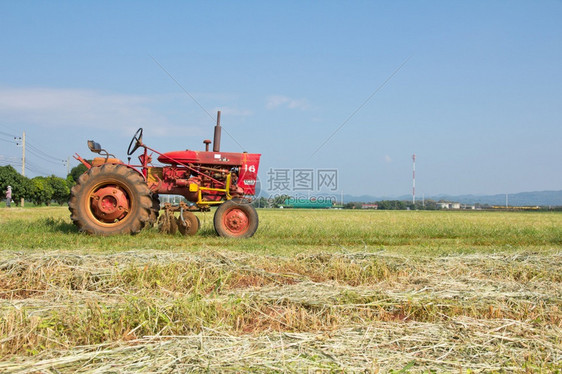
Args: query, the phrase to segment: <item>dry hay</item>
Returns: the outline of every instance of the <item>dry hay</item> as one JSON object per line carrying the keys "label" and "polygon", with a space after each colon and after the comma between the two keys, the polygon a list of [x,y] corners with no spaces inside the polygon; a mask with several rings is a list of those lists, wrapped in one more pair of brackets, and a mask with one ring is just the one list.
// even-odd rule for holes
{"label": "dry hay", "polygon": [[322,333],[273,333],[254,336],[248,335],[237,336],[205,328],[200,334],[181,336],[153,336],[123,344],[80,347],[64,352],[47,352],[31,359],[0,363],[0,370],[8,372],[59,372],[63,371],[96,372],[118,371],[123,372],[149,372],[160,373],[189,370],[202,371],[239,371],[244,369],[300,372],[313,369],[338,369],[375,372],[407,367],[412,361],[417,364],[414,370],[439,370],[454,371],[469,368],[476,372],[483,371],[503,370],[511,372],[521,369],[518,362],[538,351],[545,352],[554,363],[560,362],[562,352],[559,344],[560,328],[549,331],[538,329],[531,324],[510,320],[481,321],[467,318],[458,318],[442,324],[422,323],[373,323],[367,327],[348,328]]}
{"label": "dry hay", "polygon": [[[56,252],[25,254],[6,254],[0,266],[0,315],[34,320],[35,325],[15,326],[8,334],[5,323],[0,342],[5,347],[26,334],[45,333],[37,328],[45,316],[97,306],[120,308],[130,302],[129,296],[146,297],[167,313],[177,300],[196,293],[199,307],[222,305],[235,306],[251,317],[238,321],[229,319],[228,310],[216,320],[206,319],[205,313],[195,315],[199,325],[177,334],[177,327],[172,323],[149,330],[140,325],[128,331],[129,339],[112,339],[96,344],[78,345],[57,335],[48,336],[53,342],[34,336],[47,346],[29,356],[23,351],[10,354],[0,364],[1,372],[182,372],[187,370],[204,371],[289,371],[332,370],[386,372],[392,369],[455,371],[470,369],[478,372],[539,370],[553,371],[562,369],[562,257],[561,253],[531,254],[454,255],[434,258],[373,253],[323,253],[285,258],[226,252],[191,254],[148,251],[84,255]],[[187,282],[185,270],[201,275]],[[34,285],[26,290],[21,284]]]}

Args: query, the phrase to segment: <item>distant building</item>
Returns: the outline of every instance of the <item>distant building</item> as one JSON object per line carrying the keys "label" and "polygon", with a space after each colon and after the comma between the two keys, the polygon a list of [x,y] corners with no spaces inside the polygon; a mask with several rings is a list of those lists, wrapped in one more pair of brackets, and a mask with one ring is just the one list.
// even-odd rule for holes
{"label": "distant building", "polygon": [[461,209],[461,204],[456,202],[439,202],[437,203],[436,203],[438,208],[441,209],[452,209],[456,210]]}
{"label": "distant building", "polygon": [[328,209],[333,208],[334,204],[331,200],[327,199],[318,199],[310,198],[312,199],[294,198],[286,199],[284,204],[280,207],[287,208],[293,208],[316,209]]}
{"label": "distant building", "polygon": [[378,209],[378,204],[364,204],[366,203],[362,204],[361,209]]}

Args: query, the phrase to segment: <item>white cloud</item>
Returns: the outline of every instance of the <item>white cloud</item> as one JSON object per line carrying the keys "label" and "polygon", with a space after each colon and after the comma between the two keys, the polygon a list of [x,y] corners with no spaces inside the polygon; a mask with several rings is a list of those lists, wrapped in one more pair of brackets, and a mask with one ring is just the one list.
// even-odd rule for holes
{"label": "white cloud", "polygon": [[[159,113],[154,107],[158,105],[159,98],[147,96],[104,93],[90,90],[38,88],[0,88],[0,117],[6,122],[21,124],[31,124],[46,128],[91,128],[116,130],[128,134],[140,127],[153,128],[156,135],[164,135],[179,129],[185,132],[189,126],[182,126],[177,123],[172,123],[166,116]],[[193,131],[199,130],[197,126],[190,126]]]}
{"label": "white cloud", "polygon": [[384,157],[384,161],[387,163],[391,163],[392,162],[392,158],[388,155],[385,155]]}
{"label": "white cloud", "polygon": [[305,110],[310,107],[306,99],[293,99],[289,97],[280,95],[274,95],[268,97],[266,103],[266,108],[270,110],[280,107],[285,107],[291,109],[296,109]]}

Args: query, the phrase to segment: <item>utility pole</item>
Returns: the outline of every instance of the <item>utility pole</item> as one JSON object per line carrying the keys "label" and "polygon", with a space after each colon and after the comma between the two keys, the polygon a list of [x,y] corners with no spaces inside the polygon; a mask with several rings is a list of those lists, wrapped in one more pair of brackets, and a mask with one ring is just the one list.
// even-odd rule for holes
{"label": "utility pole", "polygon": [[[22,140],[22,176],[25,176],[25,148],[26,140],[25,131],[23,131]],[[24,199],[22,196],[21,201],[21,207],[24,207]]]}
{"label": "utility pole", "polygon": [[415,167],[416,157],[415,152],[412,156],[413,163],[412,170],[413,174],[411,175],[413,176],[412,183],[412,202],[415,206]]}
{"label": "utility pole", "polygon": [[22,172],[22,176],[25,176],[25,145],[26,139],[25,132],[24,130],[22,137]]}
{"label": "utility pole", "polygon": [[70,174],[70,155],[67,159],[67,175]]}

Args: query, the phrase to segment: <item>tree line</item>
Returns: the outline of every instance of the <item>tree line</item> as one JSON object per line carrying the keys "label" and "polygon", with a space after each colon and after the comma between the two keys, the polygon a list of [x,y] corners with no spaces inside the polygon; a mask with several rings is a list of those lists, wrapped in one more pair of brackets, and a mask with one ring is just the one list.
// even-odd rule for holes
{"label": "tree line", "polygon": [[30,178],[23,176],[10,165],[4,166],[0,166],[0,188],[2,191],[2,200],[5,200],[5,193],[8,185],[12,187],[12,199],[16,205],[19,205],[22,198],[26,201],[31,202],[36,205],[49,205],[54,202],[58,204],[62,205],[68,202],[70,195],[70,189],[75,185],[78,178],[87,168],[81,164],[72,169],[66,179],[61,178],[53,175],[45,177],[41,176]]}
{"label": "tree line", "polygon": [[[60,205],[67,203],[70,196],[70,190],[76,183],[78,179],[87,169],[82,163],[77,166],[73,167],[65,179],[53,175],[45,177],[41,176],[30,178],[23,176],[10,165],[6,166],[0,166],[0,189],[2,193],[0,201],[4,201],[5,197],[5,193],[8,185],[12,186],[12,199],[16,205],[19,205],[22,198],[37,205],[49,205],[54,202]],[[415,204],[410,201],[398,200],[390,200],[376,201],[369,204],[377,204],[379,210],[435,210],[439,209],[438,203],[447,202],[443,200],[435,201],[427,198],[424,202],[416,201]],[[255,199],[251,204],[258,208],[277,208],[285,204],[286,200],[292,197],[288,195],[282,195],[269,198],[261,197]],[[361,209],[364,202],[348,202],[341,206],[345,209]],[[562,210],[562,206],[541,206],[538,210],[554,210],[558,211]],[[487,204],[483,204],[475,203],[475,209],[492,209],[493,207]]]}
{"label": "tree line", "polygon": [[[414,204],[412,201],[398,200],[384,200],[368,203],[378,205],[378,210],[405,210],[409,209],[414,210],[435,210],[439,209],[436,201],[430,200],[426,200],[423,202],[417,200]],[[349,202],[344,205],[344,209],[361,209],[364,202]]]}

